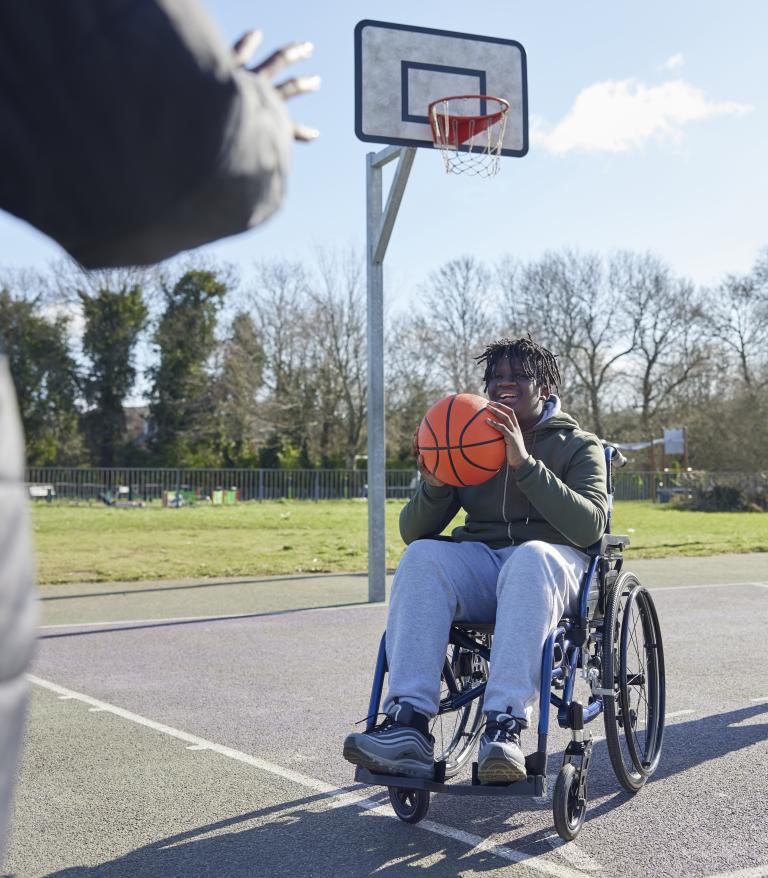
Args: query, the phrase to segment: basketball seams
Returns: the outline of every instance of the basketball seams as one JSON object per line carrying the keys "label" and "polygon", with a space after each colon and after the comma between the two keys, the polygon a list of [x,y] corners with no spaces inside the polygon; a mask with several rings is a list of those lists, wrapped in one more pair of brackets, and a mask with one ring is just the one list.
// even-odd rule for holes
{"label": "basketball seams", "polygon": [[501,435],[497,438],[465,444],[439,445],[429,446],[419,446],[419,451],[437,451],[446,450],[449,448],[457,449],[462,448],[469,449],[487,445],[491,445],[504,440]]}
{"label": "basketball seams", "polygon": [[[447,408],[446,415],[445,435],[447,443],[450,436],[450,419],[451,413],[456,396],[451,398],[451,399]],[[453,460],[450,443],[447,448],[447,453],[449,462],[454,474],[461,486],[466,486],[465,481],[460,477]]]}
{"label": "basketball seams", "polygon": [[465,453],[465,449],[476,447],[480,445],[492,444],[499,441],[504,441],[504,437],[500,435],[491,440],[464,445],[463,439],[466,432],[479,416],[487,412],[487,406],[476,412],[467,422],[462,429],[459,439],[459,449],[464,460],[472,466],[485,471],[493,473],[498,471],[499,467],[488,467],[474,461]]}
{"label": "basketball seams", "polygon": [[[440,449],[438,438],[426,415],[424,418],[424,422],[428,428],[434,440],[435,444],[434,448],[427,448],[423,450],[432,450],[436,451],[436,457],[434,463],[433,472],[436,472],[439,464],[441,447]],[[420,453],[422,449],[419,449]]]}
{"label": "basketball seams", "polygon": [[[487,400],[472,394],[453,394],[436,403],[424,416],[419,432],[418,452],[423,454],[426,469],[444,482],[457,487],[466,487],[484,482],[497,473],[503,464],[504,452],[504,437],[484,422],[481,416],[487,413]],[[476,454],[484,463],[477,462],[472,458]],[[464,443],[469,434],[474,441]],[[451,432],[454,426],[457,434],[454,438]]]}

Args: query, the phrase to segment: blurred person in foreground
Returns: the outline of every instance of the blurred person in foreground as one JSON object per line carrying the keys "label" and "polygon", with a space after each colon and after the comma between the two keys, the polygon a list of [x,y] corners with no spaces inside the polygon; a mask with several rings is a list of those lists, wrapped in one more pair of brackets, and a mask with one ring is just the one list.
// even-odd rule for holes
{"label": "blurred person in foreground", "polygon": [[[311,55],[311,43],[294,43],[275,52],[259,65],[245,67],[261,39],[259,31],[249,31],[229,50],[197,0],[26,0],[0,5],[0,206],[53,238],[86,268],[149,264],[259,224],[277,209],[283,197],[292,140],[313,140],[318,132],[292,122],[283,104],[286,99],[319,88],[319,77],[296,77],[272,84],[284,68]],[[25,672],[31,658],[35,623],[31,542],[24,483],[22,434],[6,356],[0,352],[0,859],[4,853],[27,698]]]}

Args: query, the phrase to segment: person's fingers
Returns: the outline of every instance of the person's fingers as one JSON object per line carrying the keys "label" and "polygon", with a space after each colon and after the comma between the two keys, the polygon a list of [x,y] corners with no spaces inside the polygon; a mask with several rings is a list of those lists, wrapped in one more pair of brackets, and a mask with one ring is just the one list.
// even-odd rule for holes
{"label": "person's fingers", "polygon": [[257,47],[261,44],[263,37],[263,32],[257,29],[253,29],[248,31],[236,41],[232,49],[235,61],[238,66],[245,66],[252,56]]}
{"label": "person's fingers", "polygon": [[513,421],[514,413],[510,410],[509,414],[494,405],[490,405],[485,408],[493,417],[498,419],[500,422],[508,427],[513,427],[517,421]]}
{"label": "person's fingers", "polygon": [[295,122],[293,126],[294,139],[301,142],[311,142],[319,137],[320,132],[316,129],[305,126]]}
{"label": "person's fingers", "polygon": [[301,94],[317,91],[320,87],[322,79],[318,76],[303,76],[293,78],[276,85],[275,88],[284,100],[286,100]]}
{"label": "person's fingers", "polygon": [[422,455],[418,455],[417,460],[417,467],[422,477],[426,482],[434,487],[442,487],[445,483],[433,475],[431,471],[427,467],[423,459]]}
{"label": "person's fingers", "polygon": [[249,69],[253,72],[273,78],[287,66],[310,57],[314,48],[311,42],[296,42],[277,50],[264,61],[254,67]]}
{"label": "person's fingers", "polygon": [[489,418],[485,420],[487,423],[502,433],[505,438],[510,438],[511,440],[513,434],[508,425],[498,421]]}

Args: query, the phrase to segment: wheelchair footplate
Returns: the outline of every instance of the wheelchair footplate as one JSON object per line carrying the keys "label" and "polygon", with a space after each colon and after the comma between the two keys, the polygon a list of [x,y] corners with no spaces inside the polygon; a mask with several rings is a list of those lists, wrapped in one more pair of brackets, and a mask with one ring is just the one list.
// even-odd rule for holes
{"label": "wheelchair footplate", "polygon": [[409,790],[420,790],[452,795],[475,796],[524,796],[540,798],[545,796],[547,791],[547,779],[545,775],[530,773],[529,759],[525,759],[529,772],[527,778],[510,784],[488,783],[480,783],[477,772],[477,762],[472,763],[472,783],[445,783],[445,762],[435,762],[435,771],[432,779],[401,775],[377,774],[357,765],[355,772],[355,780],[362,783]]}

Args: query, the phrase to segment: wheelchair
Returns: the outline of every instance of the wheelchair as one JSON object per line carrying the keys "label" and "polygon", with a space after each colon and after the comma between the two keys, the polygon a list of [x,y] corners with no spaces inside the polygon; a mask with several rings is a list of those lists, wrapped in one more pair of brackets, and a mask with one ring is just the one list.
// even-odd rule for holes
{"label": "wheelchair", "polygon": [[[437,745],[433,780],[376,773],[357,766],[354,780],[367,784],[387,786],[394,813],[404,822],[417,823],[428,813],[431,792],[478,796],[546,796],[550,706],[556,708],[558,725],[572,733],[552,793],[553,818],[558,835],[568,842],[578,836],[586,816],[588,776],[594,742],[588,726],[602,714],[609,757],[618,782],[628,793],[637,793],[659,766],[664,732],[665,702],[665,674],[663,646],[657,613],[651,596],[634,574],[623,569],[623,552],[630,538],[609,532],[613,494],[612,468],[627,462],[616,447],[605,445],[609,507],[606,534],[587,550],[590,560],[580,587],[577,613],[562,619],[547,639],[543,648],[537,750],[526,757],[527,778],[511,784],[479,784],[476,761],[472,763],[472,783],[445,783],[468,765],[483,728],[483,696],[488,675],[494,625],[459,621],[453,623],[442,673],[439,712],[430,729]],[[373,730],[381,701],[387,664],[384,634],[380,641],[365,730]],[[586,705],[573,698],[576,679],[582,678],[589,693]]]}

